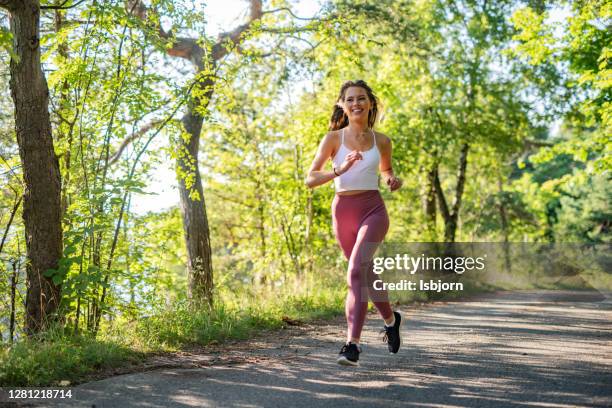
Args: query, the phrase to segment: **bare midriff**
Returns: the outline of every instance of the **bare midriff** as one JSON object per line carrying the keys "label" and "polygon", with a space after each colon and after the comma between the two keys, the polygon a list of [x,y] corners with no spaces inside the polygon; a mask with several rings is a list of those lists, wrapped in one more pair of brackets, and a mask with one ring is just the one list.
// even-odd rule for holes
{"label": "bare midriff", "polygon": [[369,191],[374,191],[372,190],[351,190],[349,191],[338,192],[335,194],[343,196],[353,195]]}

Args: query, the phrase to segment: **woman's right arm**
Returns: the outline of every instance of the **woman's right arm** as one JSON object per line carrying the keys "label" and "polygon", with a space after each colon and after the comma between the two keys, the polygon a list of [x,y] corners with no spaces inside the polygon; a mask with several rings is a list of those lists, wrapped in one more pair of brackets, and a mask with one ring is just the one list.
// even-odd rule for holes
{"label": "woman's right arm", "polygon": [[335,178],[336,174],[332,171],[322,171],[323,167],[328,159],[332,157],[334,145],[333,133],[329,132],[322,140],[318,148],[317,152],[306,177],[305,183],[310,189],[326,183]]}

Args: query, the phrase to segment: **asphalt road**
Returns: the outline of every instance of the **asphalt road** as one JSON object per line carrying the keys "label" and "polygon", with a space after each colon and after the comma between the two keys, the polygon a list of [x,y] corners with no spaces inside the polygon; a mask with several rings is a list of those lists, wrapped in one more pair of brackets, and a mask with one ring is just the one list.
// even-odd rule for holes
{"label": "asphalt road", "polygon": [[46,402],[31,405],[38,407],[150,407],[406,407],[492,407],[537,406],[543,407],[612,406],[612,294],[595,292],[528,291],[495,293],[467,301],[418,306],[403,306],[403,346],[397,355],[389,355],[378,333],[381,323],[375,315],[370,315],[364,331],[363,353],[358,368],[338,366],[335,361],[344,333],[344,323],[342,318],[268,333],[251,341],[224,345],[226,350],[184,352],[156,363],[160,368],[144,372],[116,376],[74,387],[72,400],[54,403]]}

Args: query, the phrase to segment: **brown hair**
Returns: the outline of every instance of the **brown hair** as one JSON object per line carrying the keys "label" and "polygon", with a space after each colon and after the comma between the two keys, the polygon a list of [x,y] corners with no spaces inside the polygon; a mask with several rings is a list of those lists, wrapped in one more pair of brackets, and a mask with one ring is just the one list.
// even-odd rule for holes
{"label": "brown hair", "polygon": [[338,104],[338,102],[344,101],[346,92],[347,89],[351,87],[360,87],[364,89],[372,105],[371,109],[368,114],[368,126],[372,129],[375,123],[378,111],[378,100],[371,89],[364,80],[358,80],[356,81],[345,81],[341,87],[339,96],[334,107],[330,121],[329,130],[338,130],[345,127],[350,123],[344,111]]}

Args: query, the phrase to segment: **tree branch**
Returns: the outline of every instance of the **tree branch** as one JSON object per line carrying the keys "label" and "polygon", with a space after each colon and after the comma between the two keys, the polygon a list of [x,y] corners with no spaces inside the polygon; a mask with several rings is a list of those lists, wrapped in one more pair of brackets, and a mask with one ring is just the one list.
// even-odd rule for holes
{"label": "tree branch", "polygon": [[529,149],[531,147],[551,147],[555,145],[555,143],[549,141],[530,139],[525,139],[524,142],[525,148]]}
{"label": "tree branch", "polygon": [[[164,39],[172,41],[172,47],[165,51],[171,56],[183,58],[189,60],[197,49],[201,49],[197,43],[196,39],[184,37],[171,38],[173,37],[172,30],[166,31],[162,28],[161,24],[158,21],[156,28],[159,36]],[[155,9],[152,11],[145,6],[141,0],[128,0],[127,5],[128,13],[133,15],[145,22],[149,21],[148,14],[151,13],[157,13]]]}
{"label": "tree branch", "polygon": [[218,37],[217,43],[213,46],[212,53],[212,57],[214,61],[218,61],[226,55],[227,55],[230,50],[227,44],[228,39],[234,46],[239,44],[241,35],[248,30],[253,22],[261,18],[263,14],[262,9],[262,0],[251,0],[250,20],[246,23],[237,27],[233,30],[229,32],[221,33]]}
{"label": "tree branch", "polygon": [[[172,48],[167,49],[167,54],[171,56],[183,58],[189,60],[191,59],[193,55],[197,55],[201,48],[197,43],[195,39],[184,37],[179,37],[173,40]],[[164,34],[167,35],[163,38],[170,38],[171,34]],[[160,32],[164,32],[163,31],[160,27]]]}
{"label": "tree branch", "polygon": [[315,31],[317,30],[313,27],[309,26],[306,26],[302,27],[279,27],[275,28],[269,27],[262,27],[260,30],[263,32],[272,33],[289,34],[301,32],[308,32]]}
{"label": "tree branch", "polygon": [[[127,0],[126,7],[128,9],[128,13],[138,18],[144,22],[148,22],[148,15],[150,11],[143,3],[142,0]],[[166,39],[170,39],[172,36],[172,31],[167,32],[162,28],[159,22],[156,28],[160,37]],[[157,11],[153,9],[152,13],[157,13]]]}
{"label": "tree branch", "polygon": [[129,136],[125,139],[123,141],[117,151],[109,160],[109,166],[115,163],[119,158],[123,152],[126,147],[131,143],[145,134],[150,130],[157,126],[163,122],[162,120],[157,120],[147,124]]}
{"label": "tree branch", "polygon": [[70,9],[76,7],[81,4],[85,2],[87,0],[81,0],[76,2],[69,6],[65,6],[65,4],[70,0],[65,0],[61,5],[55,6],[40,6],[40,9],[49,10],[61,10]]}
{"label": "tree branch", "polygon": [[16,176],[15,174],[15,170],[22,167],[20,166],[22,165],[18,165],[14,167],[11,167],[6,171],[2,173],[0,173],[0,176],[3,176],[9,173],[14,173],[12,174]]}
{"label": "tree branch", "polygon": [[[205,65],[203,60],[206,55],[205,51],[198,43],[197,39],[185,37],[172,38],[172,30],[167,32],[158,24],[157,28],[159,36],[172,41],[172,47],[166,50],[167,55],[188,59],[202,71]],[[221,33],[218,38],[212,49],[212,57],[213,61],[217,61],[227,55],[231,48],[227,45],[237,45],[242,34],[249,29],[253,21],[261,18],[263,14],[261,0],[250,0],[250,18],[248,22],[237,27],[232,31]],[[131,14],[139,18],[144,21],[148,21],[147,14],[150,12],[156,12],[148,9],[142,2],[142,0],[127,0],[127,6]]]}
{"label": "tree branch", "polygon": [[[12,175],[15,179],[20,181],[23,186],[23,181],[21,177],[18,176],[15,172],[15,170],[22,167],[21,163],[13,167],[12,167],[4,157],[1,153],[0,158],[4,163],[8,169],[8,170],[2,173],[0,173],[0,176],[3,176],[9,173],[12,173]],[[16,191],[10,184],[7,184],[10,189],[17,193],[17,189]]]}
{"label": "tree branch", "polygon": [[317,17],[309,18],[300,17],[295,14],[294,13],[290,8],[286,7],[280,7],[280,8],[269,10],[264,11],[262,14],[270,14],[275,13],[281,11],[286,11],[292,16],[296,19],[301,20],[307,21],[318,20],[318,18]]}
{"label": "tree branch", "polygon": [[231,202],[238,205],[250,208],[255,208],[255,205],[249,204],[242,199],[239,200],[222,194],[212,189],[209,192],[215,196],[225,201]]}
{"label": "tree branch", "polygon": [[21,195],[15,203],[11,212],[9,220],[4,232],[2,239],[0,243],[0,252],[1,254],[7,237],[7,236],[15,215],[22,201],[23,197],[23,195]]}

